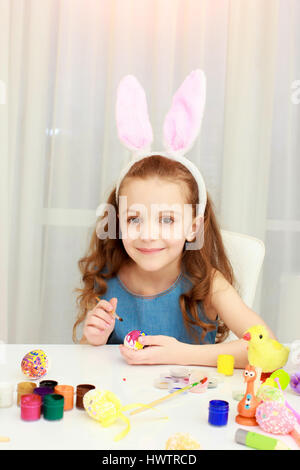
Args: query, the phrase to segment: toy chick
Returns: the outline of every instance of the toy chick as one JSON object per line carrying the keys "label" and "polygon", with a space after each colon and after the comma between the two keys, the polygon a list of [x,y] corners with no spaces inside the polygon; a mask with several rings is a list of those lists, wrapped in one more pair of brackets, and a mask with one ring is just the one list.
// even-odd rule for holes
{"label": "toy chick", "polygon": [[284,346],[277,341],[269,337],[269,334],[265,326],[261,325],[257,325],[248,329],[243,335],[243,339],[249,341],[248,356],[249,363],[254,366],[262,369],[262,372],[272,372],[284,366],[287,362],[290,350],[289,348]]}

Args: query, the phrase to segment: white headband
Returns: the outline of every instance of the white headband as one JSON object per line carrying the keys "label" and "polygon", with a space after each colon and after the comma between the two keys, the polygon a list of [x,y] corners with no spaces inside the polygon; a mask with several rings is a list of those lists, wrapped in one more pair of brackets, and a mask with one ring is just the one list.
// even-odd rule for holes
{"label": "white headband", "polygon": [[198,69],[189,74],[175,94],[174,94],[171,107],[165,118],[163,129],[165,152],[158,151],[150,153],[153,136],[152,128],[148,116],[146,96],[142,87],[133,75],[127,75],[120,82],[117,93],[116,112],[116,120],[119,139],[132,152],[130,160],[121,172],[116,185],[116,201],[118,204],[119,189],[121,182],[132,166],[138,161],[148,156],[159,155],[175,160],[183,164],[191,173],[198,184],[199,196],[199,203],[197,215],[204,215],[207,199],[207,194],[204,180],[197,166],[190,160],[184,156],[191,148],[200,131],[206,96],[206,79],[202,70]]}

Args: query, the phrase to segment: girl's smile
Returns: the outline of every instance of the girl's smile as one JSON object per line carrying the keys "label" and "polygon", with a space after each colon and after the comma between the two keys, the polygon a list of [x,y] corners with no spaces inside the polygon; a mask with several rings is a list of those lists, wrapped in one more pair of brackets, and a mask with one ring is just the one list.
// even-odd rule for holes
{"label": "girl's smile", "polygon": [[153,253],[151,254],[157,253],[163,250],[165,248],[155,249],[143,249],[137,248],[137,250],[144,254],[148,254]]}

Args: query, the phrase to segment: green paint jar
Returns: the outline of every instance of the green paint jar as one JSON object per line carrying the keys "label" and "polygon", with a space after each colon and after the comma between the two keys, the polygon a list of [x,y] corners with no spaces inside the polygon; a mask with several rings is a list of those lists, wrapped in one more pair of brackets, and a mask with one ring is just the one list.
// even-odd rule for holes
{"label": "green paint jar", "polygon": [[50,420],[58,420],[63,418],[64,404],[64,399],[63,395],[52,393],[54,394],[49,394],[44,396],[43,405],[43,414],[45,419]]}

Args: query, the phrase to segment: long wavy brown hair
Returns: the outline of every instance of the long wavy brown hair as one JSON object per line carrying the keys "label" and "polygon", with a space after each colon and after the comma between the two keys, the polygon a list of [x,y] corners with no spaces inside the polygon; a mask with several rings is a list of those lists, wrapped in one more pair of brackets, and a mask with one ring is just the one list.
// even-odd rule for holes
{"label": "long wavy brown hair", "polygon": [[[199,318],[197,303],[202,302],[204,313],[209,302],[214,272],[218,270],[231,285],[236,285],[233,270],[225,251],[211,196],[207,193],[207,202],[204,217],[203,237],[204,242],[202,248],[198,250],[183,250],[181,264],[185,276],[193,283],[190,290],[180,295],[179,301],[184,323],[194,336],[194,325],[202,327],[203,331],[201,338],[202,342],[207,332],[215,330],[216,326],[208,318],[206,323]],[[107,290],[106,280],[116,276],[122,265],[129,262],[130,258],[125,249],[122,241],[119,237],[119,217],[116,217],[116,238],[100,239],[97,235],[97,226],[107,215],[106,211],[98,219],[92,234],[90,244],[86,255],[77,262],[82,276],[83,288],[75,288],[74,292],[79,292],[76,302],[79,311],[73,327],[73,341],[77,343],[76,328],[84,321],[88,311],[96,305],[96,297],[105,294]],[[173,159],[158,155],[153,155],[140,160],[133,165],[122,181],[119,190],[119,195],[128,179],[138,178],[142,179],[159,177],[166,181],[177,182],[185,191],[186,203],[192,206],[193,219],[196,215],[196,208],[199,203],[198,186],[194,178],[186,167]],[[222,342],[228,335],[229,329],[222,321],[218,319],[216,342]],[[115,214],[118,214],[118,205],[116,199],[116,188],[114,188],[108,198],[107,203],[115,207]],[[107,273],[100,273],[105,266],[107,267]],[[108,222],[102,225],[107,232]],[[97,292],[94,291],[97,284]]]}

